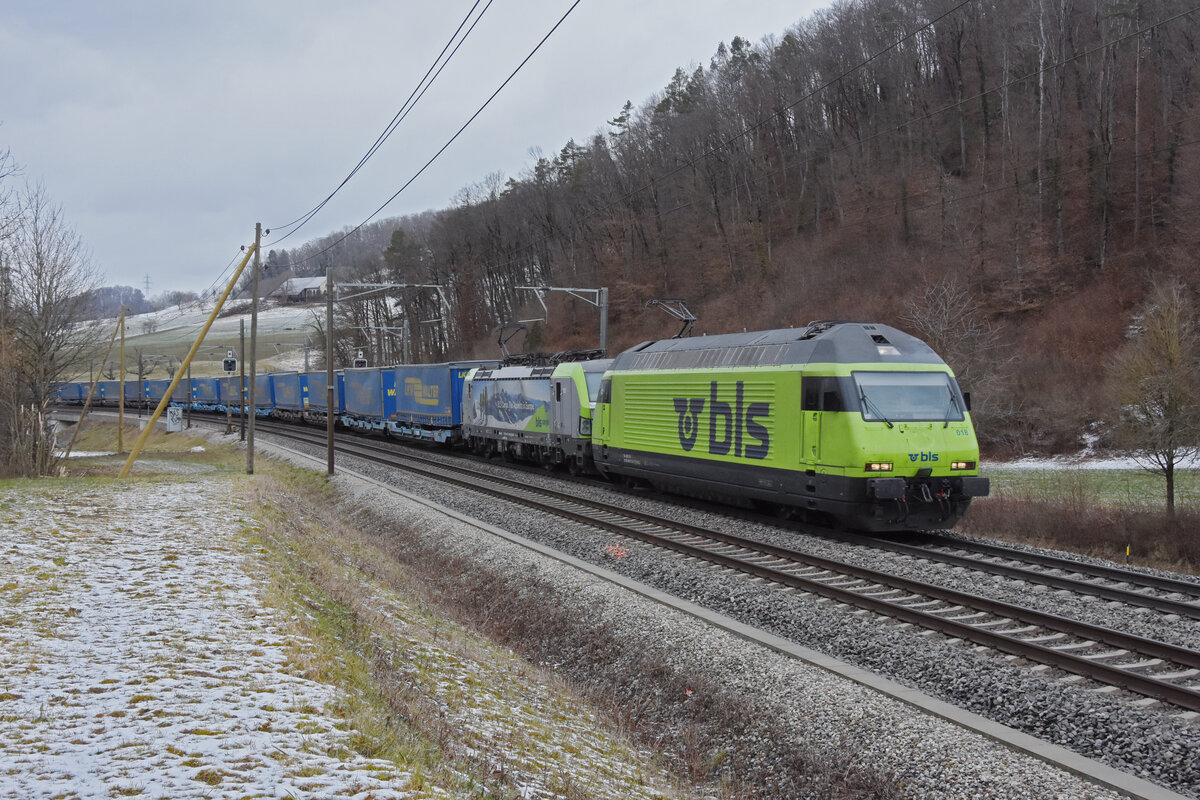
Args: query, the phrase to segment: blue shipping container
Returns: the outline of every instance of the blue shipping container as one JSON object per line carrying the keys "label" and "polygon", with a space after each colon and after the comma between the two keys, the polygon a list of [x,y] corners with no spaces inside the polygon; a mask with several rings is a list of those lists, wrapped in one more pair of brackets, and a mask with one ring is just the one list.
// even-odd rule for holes
{"label": "blue shipping container", "polygon": [[395,419],[396,411],[396,399],[395,370],[391,368],[365,368],[363,369],[345,369],[344,374],[344,412],[353,417],[381,422]]}
{"label": "blue shipping container", "polygon": [[90,384],[84,384],[77,382],[71,382],[69,383],[58,383],[56,390],[56,395],[59,402],[72,403],[81,403],[85,401]]}
{"label": "blue shipping container", "polygon": [[214,405],[221,401],[220,383],[220,378],[197,378],[192,380],[192,401],[199,404]]}
{"label": "blue shipping container", "polygon": [[285,372],[270,374],[274,403],[274,407],[279,409],[300,411],[307,407],[307,390],[308,386],[306,376],[296,372]]}
{"label": "blue shipping container", "polygon": [[459,425],[461,421],[461,405],[463,379],[472,368],[482,366],[496,366],[496,361],[476,361],[472,362],[459,362],[430,365],[399,365],[395,367],[396,379],[396,418],[402,423],[447,428]]}
{"label": "blue shipping container", "polygon": [[[302,377],[306,381],[307,387],[308,409],[314,411],[325,413],[327,404],[327,373],[323,371],[303,373]],[[335,372],[334,414],[339,414],[345,412],[344,395],[344,380],[341,372]]]}
{"label": "blue shipping container", "polygon": [[255,379],[255,394],[254,403],[256,409],[269,408],[273,406],[274,402],[272,394],[272,386],[269,374],[256,374]]}
{"label": "blue shipping container", "polygon": [[[240,376],[226,376],[219,379],[220,383],[220,391],[223,404],[232,405],[235,410],[241,405],[244,405],[246,401],[246,386]],[[241,389],[241,400],[239,404],[239,385]]]}

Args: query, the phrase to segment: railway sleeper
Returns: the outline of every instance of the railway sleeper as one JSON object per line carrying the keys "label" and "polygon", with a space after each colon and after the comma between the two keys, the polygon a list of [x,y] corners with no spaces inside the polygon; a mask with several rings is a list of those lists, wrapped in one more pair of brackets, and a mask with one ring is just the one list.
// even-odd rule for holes
{"label": "railway sleeper", "polygon": [[1083,641],[1054,646],[1050,649],[1057,651],[1064,652],[1087,649],[1096,646],[1097,642],[1089,640],[1085,640]]}
{"label": "railway sleeper", "polygon": [[1154,676],[1161,680],[1170,681],[1184,680],[1200,676],[1200,669],[1192,668],[1184,671],[1173,673],[1158,675]]}
{"label": "railway sleeper", "polygon": [[1131,651],[1124,649],[1119,649],[1100,653],[1082,655],[1081,657],[1093,661],[1097,661],[1129,655]]}

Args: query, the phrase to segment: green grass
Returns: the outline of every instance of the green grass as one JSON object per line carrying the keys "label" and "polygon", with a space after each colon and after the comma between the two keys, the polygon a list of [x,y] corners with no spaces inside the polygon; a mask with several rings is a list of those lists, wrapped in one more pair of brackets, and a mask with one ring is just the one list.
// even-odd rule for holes
{"label": "green grass", "polygon": [[1062,549],[1117,560],[1125,560],[1127,548],[1132,563],[1194,573],[1200,570],[1200,474],[1193,470],[1176,472],[1176,516],[1167,516],[1164,477],[1146,471],[1069,468],[1063,469],[994,470],[985,474],[992,480],[990,496],[976,499],[958,527],[967,533]]}
{"label": "green grass", "polygon": [[[139,455],[139,463],[151,458],[167,458],[196,466],[199,472],[239,473],[244,470],[244,454],[236,449],[234,440],[226,445],[184,432],[168,434],[157,425],[146,441]],[[56,481],[67,481],[54,485],[76,486],[90,481],[92,486],[99,489],[116,477],[141,434],[135,421],[123,427],[123,452],[119,455],[63,459],[60,463],[70,477],[50,479]],[[118,450],[117,427],[115,421],[88,420],[76,439],[72,452],[91,452],[114,453]],[[0,482],[0,487],[29,485],[15,482],[21,479]],[[65,447],[71,433],[64,431],[60,437],[60,446]],[[191,452],[196,447],[204,448],[199,452]]]}
{"label": "green grass", "polygon": [[[984,472],[990,478],[992,495],[1069,504],[1091,504],[1114,508],[1157,510],[1165,509],[1165,479],[1161,474],[1138,470],[1065,468],[1061,469],[1007,469]],[[1200,470],[1176,471],[1176,505],[1179,510],[1200,508]]]}

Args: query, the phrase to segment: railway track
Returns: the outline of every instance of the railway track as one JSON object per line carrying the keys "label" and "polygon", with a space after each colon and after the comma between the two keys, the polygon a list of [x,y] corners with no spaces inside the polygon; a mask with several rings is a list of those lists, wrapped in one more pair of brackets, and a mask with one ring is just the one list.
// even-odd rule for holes
{"label": "railway track", "polygon": [[[494,475],[466,466],[452,465],[374,442],[341,438],[336,446],[343,453],[516,503],[737,572],[953,637],[1200,713],[1200,652],[1054,615],[836,561],[722,531],[690,525]],[[288,439],[323,446],[324,435],[289,426],[259,422],[263,430]],[[1025,573],[1019,579],[1034,580]]]}
{"label": "railway track", "polygon": [[1087,563],[980,542],[967,541],[942,534],[924,534],[910,542],[844,532],[823,532],[822,534],[847,542],[926,561],[936,562],[1050,587],[1200,621],[1200,584],[1101,565]]}

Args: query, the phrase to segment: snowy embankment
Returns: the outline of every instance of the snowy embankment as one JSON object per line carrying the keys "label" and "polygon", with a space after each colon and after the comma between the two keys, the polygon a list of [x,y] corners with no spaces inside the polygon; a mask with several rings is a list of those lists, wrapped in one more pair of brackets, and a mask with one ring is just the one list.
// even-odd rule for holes
{"label": "snowy embankment", "polygon": [[287,669],[288,649],[303,645],[260,600],[260,580],[239,519],[216,493],[190,483],[160,482],[91,488],[40,483],[0,491],[3,538],[0,554],[0,761],[0,794],[7,797],[214,796],[351,796],[370,790],[374,798],[406,797],[407,776],[393,763],[359,757],[345,746],[349,734],[325,710],[335,688],[297,677]]}

